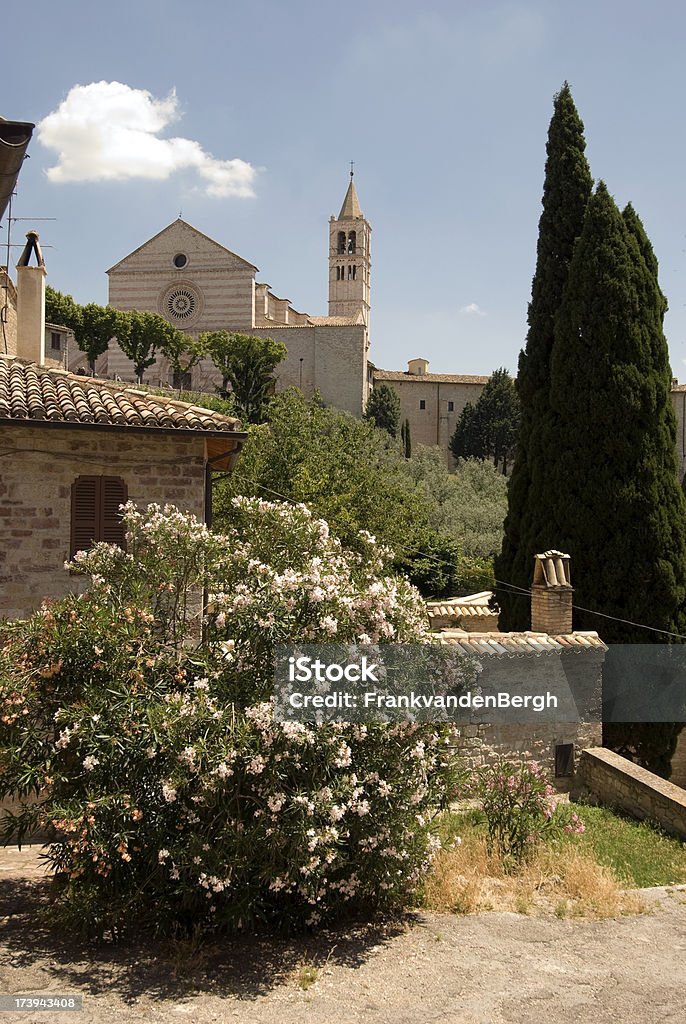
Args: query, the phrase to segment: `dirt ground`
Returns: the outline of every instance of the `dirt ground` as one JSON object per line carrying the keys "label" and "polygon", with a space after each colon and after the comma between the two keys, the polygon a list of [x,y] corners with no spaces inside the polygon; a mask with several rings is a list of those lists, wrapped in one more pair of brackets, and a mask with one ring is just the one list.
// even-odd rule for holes
{"label": "dirt ground", "polygon": [[686,887],[644,891],[650,910],[644,915],[600,921],[564,920],[499,913],[470,917],[442,916],[419,912],[393,924],[333,930],[293,940],[256,938],[229,942],[199,953],[185,946],[109,945],[88,946],[48,932],[36,919],[36,907],[46,898],[47,884],[42,877],[37,847],[0,851],[0,993],[83,995],[81,1012],[0,1012],[0,1022],[50,1022],[92,1024],[177,1021],[255,1024],[438,1024],[549,1024],[557,1019],[577,1024],[678,1024],[686,1023]]}

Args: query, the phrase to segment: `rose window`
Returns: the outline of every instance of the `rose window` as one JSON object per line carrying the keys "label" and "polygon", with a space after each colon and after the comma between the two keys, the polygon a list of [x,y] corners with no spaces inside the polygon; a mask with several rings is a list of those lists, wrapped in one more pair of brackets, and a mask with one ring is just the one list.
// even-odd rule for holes
{"label": "rose window", "polygon": [[186,287],[180,287],[171,292],[166,299],[166,310],[171,318],[181,321],[185,321],[191,318],[197,310],[197,298],[193,291]]}

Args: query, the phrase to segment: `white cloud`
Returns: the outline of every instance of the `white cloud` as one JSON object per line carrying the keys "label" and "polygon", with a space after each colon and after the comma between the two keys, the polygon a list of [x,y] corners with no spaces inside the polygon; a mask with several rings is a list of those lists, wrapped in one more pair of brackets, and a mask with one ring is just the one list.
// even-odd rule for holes
{"label": "white cloud", "polygon": [[256,169],[242,159],[220,160],[205,151],[198,142],[183,138],[159,138],[161,131],[179,117],[178,102],[175,91],[160,100],[146,90],[136,89],[121,83],[101,81],[73,87],[59,106],[38,124],[38,138],[41,143],[58,154],[58,162],[46,172],[52,182],[123,180],[135,178],[165,180],[178,169],[194,168],[205,183],[206,195],[218,197],[252,197]]}
{"label": "white cloud", "polygon": [[471,303],[460,308],[460,313],[468,315],[486,316],[487,314],[475,303]]}

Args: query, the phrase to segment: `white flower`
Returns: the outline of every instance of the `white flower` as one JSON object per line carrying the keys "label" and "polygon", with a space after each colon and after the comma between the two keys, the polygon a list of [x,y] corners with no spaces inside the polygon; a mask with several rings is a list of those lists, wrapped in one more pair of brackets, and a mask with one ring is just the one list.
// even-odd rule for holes
{"label": "white flower", "polygon": [[177,796],[177,790],[166,782],[162,783],[162,794],[164,799],[167,803],[171,803],[175,801]]}
{"label": "white flower", "polygon": [[164,863],[166,859],[170,856],[170,852],[166,849],[161,849],[158,854],[158,861],[160,864]]}
{"label": "white flower", "polygon": [[86,771],[91,771],[101,762],[97,758],[91,755],[86,757],[83,762],[83,766]]}
{"label": "white flower", "polygon": [[266,759],[260,755],[256,755],[249,762],[246,769],[250,774],[258,775],[262,773],[266,765]]}

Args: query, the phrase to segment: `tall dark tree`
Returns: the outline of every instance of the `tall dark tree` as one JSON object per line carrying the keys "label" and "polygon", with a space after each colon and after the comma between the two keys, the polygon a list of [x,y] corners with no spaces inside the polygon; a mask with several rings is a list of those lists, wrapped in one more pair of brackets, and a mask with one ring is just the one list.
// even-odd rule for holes
{"label": "tall dark tree", "polygon": [[400,435],[401,427],[401,414],[400,399],[395,389],[386,383],[381,382],[375,385],[369,396],[365,414],[365,418],[373,422],[379,427],[386,430],[394,439]]}
{"label": "tall dark tree", "polygon": [[506,474],[514,456],[520,417],[520,405],[513,380],[506,369],[500,368],[493,373],[475,404],[467,403],[459,419],[450,444],[450,449],[455,458],[474,458],[492,460],[494,465]]}
{"label": "tall dark tree", "polygon": [[[565,83],[556,97],[548,135],[542,214],[540,218],[536,266],[528,315],[529,327],[525,349],[520,353],[517,383],[517,389],[521,402],[521,423],[516,447],[517,453],[509,485],[508,506],[502,551],[495,563],[495,577],[525,589],[531,585],[534,554],[545,549],[542,538],[548,534],[548,519],[545,507],[549,461],[546,455],[543,438],[550,415],[550,361],[554,339],[555,319],[560,306],[576,239],[580,235],[592,186],[591,174],[585,156],[583,125],[573,101],[569,85]],[[529,626],[529,606],[525,596],[515,596],[503,588],[498,588],[498,599],[501,609],[500,623],[503,629],[523,629]]]}
{"label": "tall dark tree", "polygon": [[406,459],[410,459],[412,454],[411,428],[409,419],[405,418],[402,424],[401,431],[401,438],[403,453]]}
{"label": "tall dark tree", "polygon": [[[662,325],[666,303],[657,281],[657,264],[639,219],[631,209],[622,217],[602,182],[589,202],[584,227],[577,244],[556,323],[556,338],[551,363],[551,404],[553,417],[546,435],[549,476],[544,510],[549,526],[542,547],[560,546],[572,556],[575,590],[575,628],[599,630],[605,642],[621,644],[667,643],[669,637],[630,625],[637,622],[676,635],[686,634],[686,501],[677,480],[676,423],[671,401],[671,370]],[[667,774],[677,726],[606,726],[605,741],[656,771]],[[614,617],[600,619],[583,608]]]}

